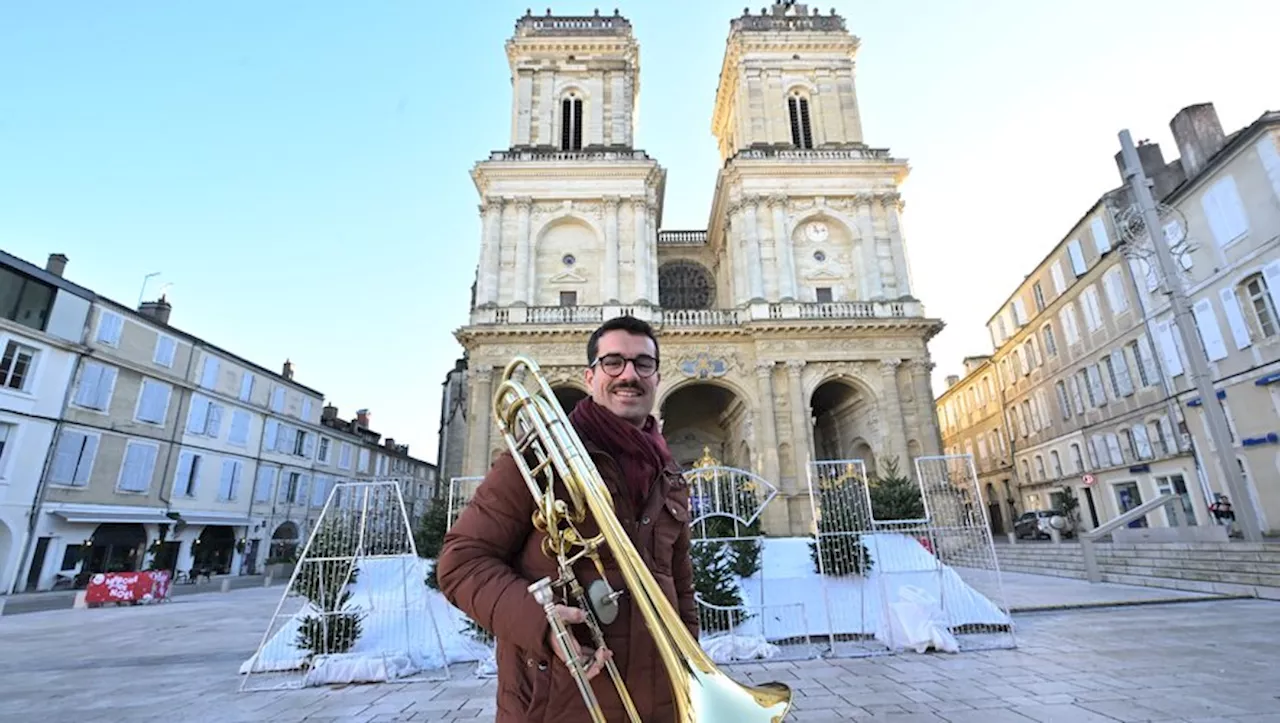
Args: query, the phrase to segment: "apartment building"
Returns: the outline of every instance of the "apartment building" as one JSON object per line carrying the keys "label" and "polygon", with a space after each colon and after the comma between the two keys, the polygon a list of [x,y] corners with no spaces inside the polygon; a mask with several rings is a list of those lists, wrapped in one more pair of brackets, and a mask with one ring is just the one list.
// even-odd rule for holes
{"label": "apartment building", "polygon": [[67,258],[57,255],[51,258],[47,270],[0,251],[0,463],[0,587],[0,592],[11,590],[18,584],[22,560],[28,556],[38,481],[49,461],[48,454],[59,425],[67,390],[81,351],[79,343],[94,299],[93,293],[60,277]]}
{"label": "apartment building", "polygon": [[[1243,473],[1263,533],[1280,534],[1280,316],[1276,315],[1280,305],[1280,111],[1265,112],[1248,126],[1226,136],[1212,103],[1185,108],[1170,122],[1181,158],[1166,166],[1157,153],[1142,161],[1144,166],[1179,168],[1185,180],[1163,196],[1161,204],[1176,211],[1167,216],[1165,235],[1173,243],[1183,272],[1177,281],[1187,292],[1215,388],[1226,414],[1234,461]],[[1202,460],[1210,493],[1229,495],[1214,457],[1218,454],[1205,425],[1206,415],[1188,373],[1187,348],[1173,343],[1171,310],[1153,268],[1155,261],[1139,258],[1135,264],[1141,291],[1159,333],[1173,391],[1187,421],[1187,429]]]}
{"label": "apartment building", "polygon": [[972,456],[989,522],[994,534],[1003,534],[1012,530],[1012,523],[1016,516],[1016,502],[1012,458],[1012,442],[1004,426],[1003,399],[998,373],[989,356],[975,356],[964,359],[964,376],[952,375],[947,377],[947,388],[936,402],[945,455],[968,454]]}
{"label": "apartment building", "polygon": [[[43,299],[49,310],[32,309],[34,302],[10,303],[13,319],[0,330],[7,335],[28,328],[4,362],[7,392],[0,396],[0,434],[22,435],[20,453],[6,441],[0,449],[0,471],[6,484],[5,529],[18,553],[2,547],[6,590],[48,589],[58,584],[81,585],[89,573],[157,568],[184,573],[253,574],[267,561],[273,538],[305,539],[335,481],[401,474],[411,513],[420,515],[434,479],[434,465],[408,457],[408,448],[390,441],[380,450],[370,449],[368,436],[327,426],[322,418],[323,394],[295,381],[289,361],[276,373],[170,325],[171,306],[164,297],[132,309],[60,279],[67,260],[55,254],[45,271],[10,257],[0,298]],[[47,338],[32,338],[43,322]]]}
{"label": "apartment building", "polygon": [[[1002,398],[1003,436],[1011,453],[1017,492],[1006,519],[1028,510],[1060,508],[1065,490],[1079,500],[1078,522],[1087,530],[1165,492],[1178,496],[1182,503],[1151,519],[1158,525],[1212,524],[1208,506],[1226,490],[1187,370],[1189,350],[1179,343],[1148,238],[1135,227],[1132,195],[1123,185],[1101,197],[1018,286],[987,324],[994,350],[988,362]],[[1249,127],[1226,138],[1210,103],[1182,109],[1170,124],[1182,158],[1166,164],[1158,144],[1140,143],[1138,155],[1162,205],[1162,240],[1173,248],[1182,275],[1168,282],[1182,284],[1193,299],[1195,322],[1228,416],[1236,460],[1249,479],[1264,530],[1273,530],[1280,517],[1280,490],[1277,485],[1280,399],[1271,387],[1280,377],[1273,341],[1278,331],[1271,279],[1280,285],[1280,154],[1277,149],[1280,114],[1267,113]],[[938,399],[939,418],[950,427],[948,451],[966,453],[965,441],[982,437],[990,428],[963,406],[971,403],[976,367]],[[1002,489],[984,486],[989,510]]]}

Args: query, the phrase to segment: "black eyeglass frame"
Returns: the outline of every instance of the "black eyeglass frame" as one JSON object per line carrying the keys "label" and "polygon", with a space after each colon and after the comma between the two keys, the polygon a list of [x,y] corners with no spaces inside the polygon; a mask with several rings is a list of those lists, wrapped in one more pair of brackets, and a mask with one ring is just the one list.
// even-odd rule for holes
{"label": "black eyeglass frame", "polygon": [[[647,354],[639,355],[635,357],[628,357],[615,353],[609,353],[601,356],[591,363],[590,368],[598,367],[609,376],[615,378],[621,375],[629,362],[638,376],[642,378],[648,378],[657,373],[660,367],[660,360]],[[615,373],[608,370],[603,362],[611,358],[621,360],[622,364]],[[651,360],[654,368],[646,373],[636,363],[642,360]]]}

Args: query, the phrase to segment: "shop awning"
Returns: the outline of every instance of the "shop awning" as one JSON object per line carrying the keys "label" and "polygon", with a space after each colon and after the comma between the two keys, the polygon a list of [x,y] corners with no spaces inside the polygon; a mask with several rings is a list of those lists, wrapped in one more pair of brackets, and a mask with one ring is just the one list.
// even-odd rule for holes
{"label": "shop awning", "polygon": [[248,515],[241,513],[227,513],[196,511],[168,510],[157,508],[82,504],[51,506],[48,511],[70,523],[100,524],[107,523],[170,524],[178,521],[176,515],[180,515],[182,521],[189,525],[223,525],[235,527],[249,526],[250,522]]}

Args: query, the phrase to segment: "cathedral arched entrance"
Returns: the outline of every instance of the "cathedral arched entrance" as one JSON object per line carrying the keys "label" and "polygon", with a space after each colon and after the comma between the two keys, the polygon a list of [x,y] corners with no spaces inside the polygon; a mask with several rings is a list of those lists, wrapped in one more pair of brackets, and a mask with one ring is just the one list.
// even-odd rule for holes
{"label": "cathedral arched entrance", "polygon": [[847,377],[834,377],[819,384],[814,390],[809,401],[812,412],[813,449],[816,460],[838,460],[861,459],[865,462],[867,475],[874,475],[883,437],[880,427],[881,420],[876,398],[873,392],[859,380]]}
{"label": "cathedral arched entrance", "polygon": [[586,390],[576,386],[566,384],[551,387],[554,393],[557,401],[563,409],[566,414],[571,413],[578,402],[587,397],[588,395]]}
{"label": "cathedral arched entrance", "polygon": [[676,462],[685,468],[692,467],[707,451],[724,465],[759,473],[755,468],[751,435],[751,414],[746,400],[726,385],[710,382],[693,382],[674,389],[661,401],[660,415],[663,425],[663,434]]}

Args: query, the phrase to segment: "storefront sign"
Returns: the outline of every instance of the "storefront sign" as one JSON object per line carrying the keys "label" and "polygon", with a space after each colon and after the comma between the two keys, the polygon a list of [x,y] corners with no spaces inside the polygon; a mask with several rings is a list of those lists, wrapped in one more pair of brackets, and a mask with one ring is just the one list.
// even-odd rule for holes
{"label": "storefront sign", "polygon": [[92,576],[86,589],[85,603],[89,605],[98,605],[106,603],[115,603],[144,604],[158,602],[167,598],[170,584],[170,572],[163,570],[120,573],[99,573]]}

